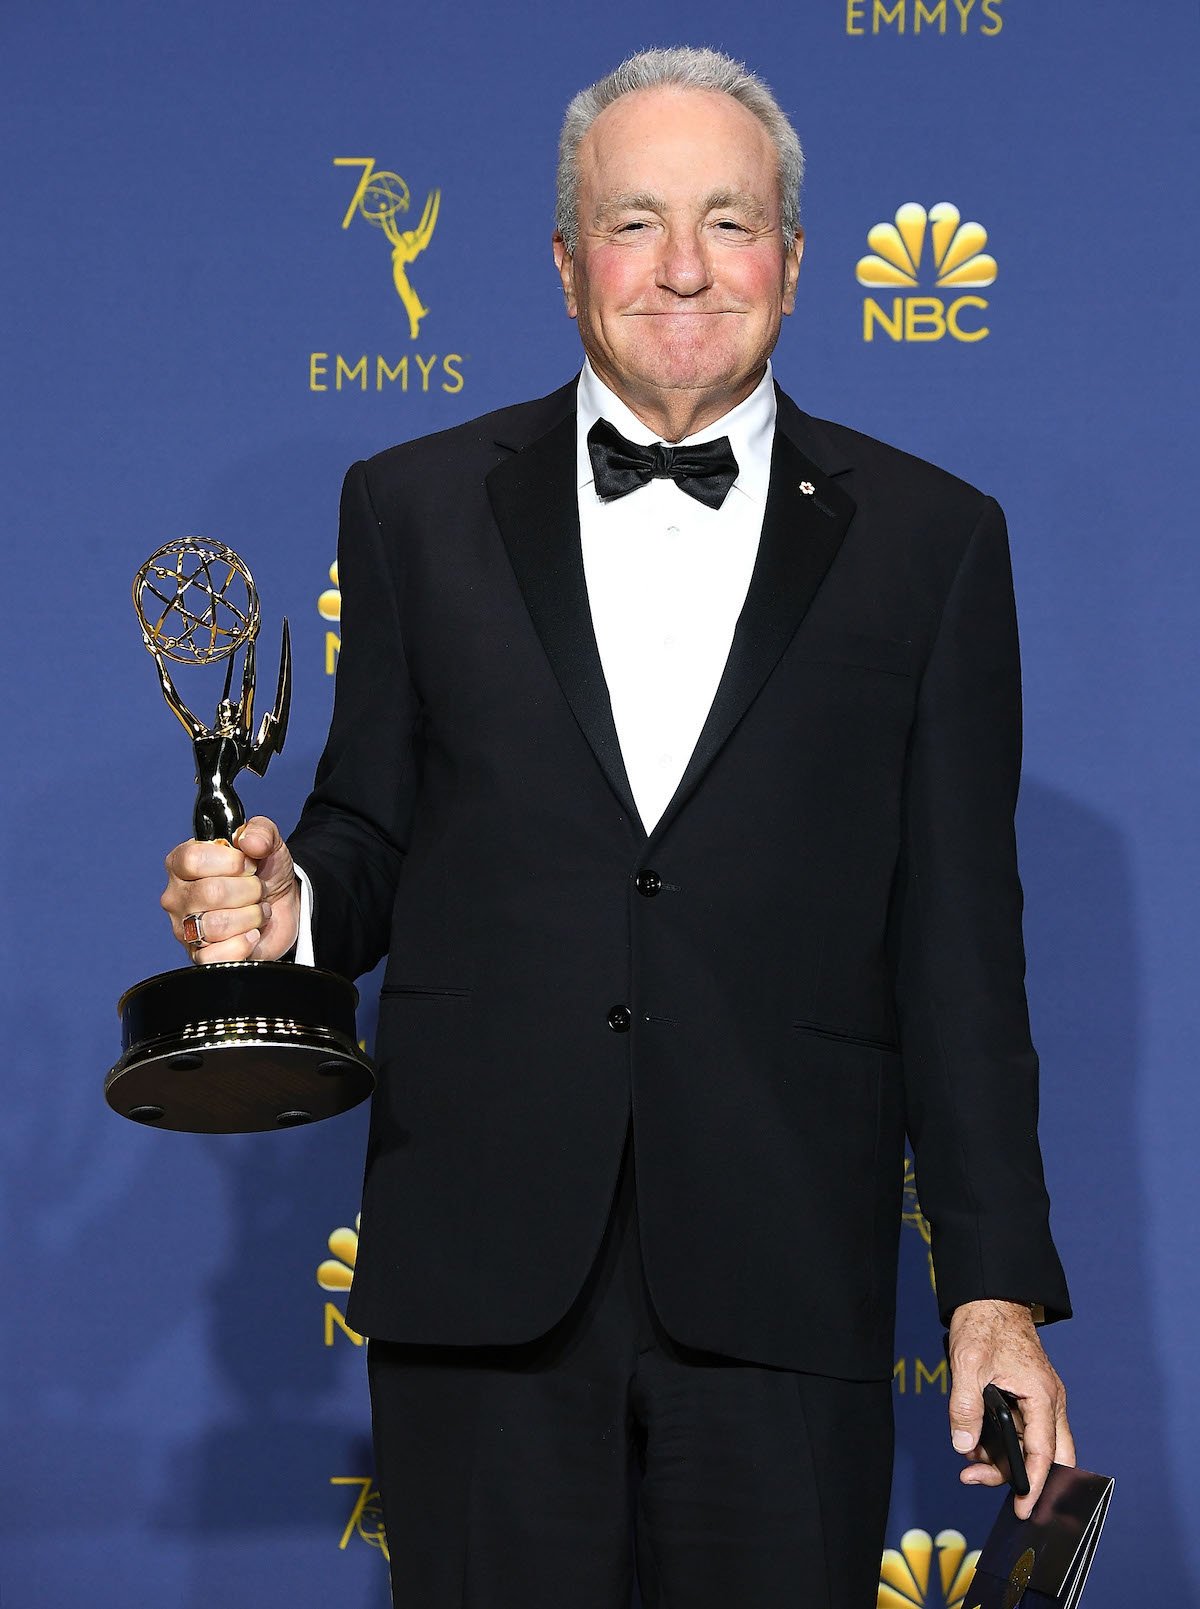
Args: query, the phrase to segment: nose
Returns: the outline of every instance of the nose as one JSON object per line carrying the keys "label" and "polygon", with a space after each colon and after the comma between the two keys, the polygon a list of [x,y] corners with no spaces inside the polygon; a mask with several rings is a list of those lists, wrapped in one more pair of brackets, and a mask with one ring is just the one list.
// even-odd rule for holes
{"label": "nose", "polygon": [[680,296],[692,296],[706,289],[712,281],[708,258],[695,232],[687,228],[673,228],[665,236],[657,267],[656,281],[659,287],[669,290]]}

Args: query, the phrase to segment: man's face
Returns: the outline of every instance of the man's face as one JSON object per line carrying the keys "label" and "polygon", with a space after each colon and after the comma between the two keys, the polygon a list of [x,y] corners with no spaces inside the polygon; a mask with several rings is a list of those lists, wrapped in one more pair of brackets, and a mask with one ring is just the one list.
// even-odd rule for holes
{"label": "man's face", "polygon": [[577,318],[585,350],[599,377],[636,411],[661,409],[665,398],[713,403],[713,418],[750,394],[778,337],[782,315],[792,312],[803,236],[785,244],[780,231],[780,201],[776,151],[759,119],[730,97],[713,91],[664,88],[631,93],[604,110],[579,145],[578,243],[573,254],[557,236],[554,252],[571,316]]}

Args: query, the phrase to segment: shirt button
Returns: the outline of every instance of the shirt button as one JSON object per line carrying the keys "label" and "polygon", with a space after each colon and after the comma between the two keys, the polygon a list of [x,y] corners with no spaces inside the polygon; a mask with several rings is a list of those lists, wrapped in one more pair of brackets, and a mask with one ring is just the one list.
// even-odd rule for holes
{"label": "shirt button", "polygon": [[666,533],[670,536],[675,536],[679,534],[679,526],[671,524],[666,529]]}
{"label": "shirt button", "polygon": [[676,640],[673,635],[668,635],[663,638],[663,647],[668,649],[674,646]]}
{"label": "shirt button", "polygon": [[632,1021],[632,1014],[630,1008],[623,1004],[613,1005],[607,1016],[608,1025],[613,1032],[623,1033],[629,1031]]}
{"label": "shirt button", "polygon": [[654,870],[646,869],[638,873],[635,882],[635,887],[640,894],[647,898],[655,896],[661,890],[662,882],[660,876]]}
{"label": "shirt button", "polygon": [[659,763],[661,767],[665,768],[670,766],[672,762],[672,757],[668,754],[662,754],[659,759]]}

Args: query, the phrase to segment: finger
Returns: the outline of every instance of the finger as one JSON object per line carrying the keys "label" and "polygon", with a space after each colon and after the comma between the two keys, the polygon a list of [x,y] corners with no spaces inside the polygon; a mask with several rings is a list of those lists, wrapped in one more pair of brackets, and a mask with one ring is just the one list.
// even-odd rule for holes
{"label": "finger", "polygon": [[1055,1462],[1070,1467],[1075,1467],[1077,1463],[1077,1452],[1067,1416],[1065,1392],[1061,1391],[1055,1405],[1056,1440],[1054,1458]]}
{"label": "finger", "polygon": [[197,937],[187,917],[198,916],[204,942],[218,942],[245,931],[251,926],[262,926],[270,912],[256,877],[245,876],[227,881],[203,880],[193,884],[180,884],[160,901],[170,915],[173,934],[179,942],[190,947]]}
{"label": "finger", "polygon": [[192,959],[197,965],[207,965],[220,962],[241,961],[251,959],[260,939],[259,929],[255,928],[243,934],[216,944],[207,944],[193,948]]}
{"label": "finger", "polygon": [[166,857],[165,866],[170,875],[182,881],[191,881],[208,876],[235,876],[246,870],[246,857],[241,850],[223,842],[204,842],[193,839],[176,846]]}
{"label": "finger", "polygon": [[[185,914],[190,911],[209,912],[238,909],[262,903],[263,893],[261,882],[255,874],[247,873],[237,877],[225,878],[203,878],[191,883],[178,885],[165,908]],[[184,907],[180,912],[181,899]]]}
{"label": "finger", "polygon": [[1024,1402],[1025,1422],[1023,1449],[1030,1490],[1026,1496],[1016,1499],[1014,1508],[1018,1518],[1028,1518],[1041,1492],[1055,1455],[1055,1426],[1053,1410],[1049,1397],[1040,1394],[1035,1397],[1026,1398]]}
{"label": "finger", "polygon": [[952,1369],[952,1388],[948,1405],[952,1444],[959,1453],[968,1453],[979,1444],[983,1421],[983,1404],[981,1387],[975,1382],[973,1371],[961,1367]]}
{"label": "finger", "polygon": [[969,1465],[960,1471],[959,1478],[964,1485],[979,1485],[995,1487],[1005,1483],[1004,1477],[999,1469],[989,1463],[977,1463]]}
{"label": "finger", "polygon": [[230,909],[208,909],[201,914],[201,929],[204,943],[202,947],[209,948],[247,933],[253,929],[261,932],[265,920],[264,907],[261,903]]}

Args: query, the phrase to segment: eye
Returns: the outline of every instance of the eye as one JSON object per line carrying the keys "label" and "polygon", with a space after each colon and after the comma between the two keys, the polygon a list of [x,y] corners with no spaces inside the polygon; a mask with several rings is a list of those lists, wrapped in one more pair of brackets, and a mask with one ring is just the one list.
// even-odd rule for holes
{"label": "eye", "polygon": [[745,226],[736,220],[725,218],[716,220],[716,226],[719,230],[727,232],[745,232]]}

